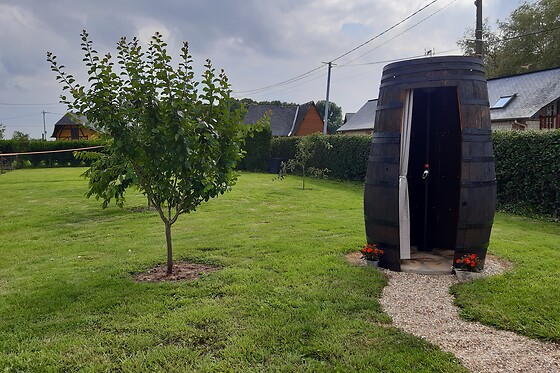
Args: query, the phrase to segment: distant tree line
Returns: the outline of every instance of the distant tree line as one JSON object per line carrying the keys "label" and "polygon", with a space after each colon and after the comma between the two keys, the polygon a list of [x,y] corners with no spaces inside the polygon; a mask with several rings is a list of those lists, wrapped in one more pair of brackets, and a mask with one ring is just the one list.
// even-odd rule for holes
{"label": "distant tree line", "polygon": [[[483,51],[483,57],[486,67],[487,77],[494,78],[541,70],[560,66],[560,48],[558,48],[558,40],[560,40],[560,0],[539,0],[533,3],[524,3],[514,10],[506,20],[497,22],[497,30],[493,30],[486,19],[483,29],[484,46]],[[469,28],[458,42],[465,55],[475,55],[474,29]]]}

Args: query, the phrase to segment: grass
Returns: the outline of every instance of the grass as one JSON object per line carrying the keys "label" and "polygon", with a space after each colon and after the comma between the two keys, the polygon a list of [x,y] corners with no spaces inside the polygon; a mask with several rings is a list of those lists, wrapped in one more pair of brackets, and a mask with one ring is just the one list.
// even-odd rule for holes
{"label": "grass", "polygon": [[497,214],[493,229],[490,252],[513,263],[512,271],[481,281],[454,286],[451,291],[456,297],[456,304],[462,308],[461,316],[470,320],[477,320],[501,329],[510,330],[534,338],[560,343],[560,278],[558,274],[560,259],[560,224],[536,220],[505,214]]}
{"label": "grass", "polygon": [[[0,177],[0,371],[93,371],[308,372],[334,371],[433,372],[467,372],[452,355],[392,327],[377,301],[386,279],[372,268],[354,267],[345,262],[344,254],[359,249],[364,242],[361,184],[308,179],[306,183],[310,190],[300,191],[301,181],[296,177],[274,182],[271,175],[244,173],[232,192],[203,205],[194,213],[182,216],[173,228],[175,258],[218,265],[223,269],[191,282],[169,283],[134,283],[131,275],[166,261],[163,225],[154,212],[140,210],[146,203],[141,195],[130,193],[126,209],[110,208],[102,211],[97,201],[83,198],[86,181],[80,178],[81,169],[38,169],[14,171]],[[490,251],[515,263],[513,271],[493,278],[453,287],[465,317],[542,339],[558,341],[560,320],[557,270],[559,261],[559,224],[544,222],[497,214]]]}
{"label": "grass", "polygon": [[175,258],[218,265],[223,269],[193,282],[169,283],[134,283],[131,275],[165,261],[165,243],[163,225],[154,212],[138,210],[147,203],[141,196],[131,193],[125,209],[111,208],[102,211],[97,201],[83,198],[86,181],[80,178],[81,169],[38,169],[14,171],[0,176],[0,236],[0,371],[146,371],[319,372],[323,371],[448,372],[466,371],[452,355],[392,327],[388,316],[382,312],[377,300],[386,281],[380,273],[370,268],[354,267],[345,262],[344,254],[358,249],[364,242],[361,185],[308,179],[309,190],[299,190],[300,179],[288,177],[285,181],[273,181],[270,175],[244,173],[232,192],[199,207],[197,212],[181,217],[173,228]]}

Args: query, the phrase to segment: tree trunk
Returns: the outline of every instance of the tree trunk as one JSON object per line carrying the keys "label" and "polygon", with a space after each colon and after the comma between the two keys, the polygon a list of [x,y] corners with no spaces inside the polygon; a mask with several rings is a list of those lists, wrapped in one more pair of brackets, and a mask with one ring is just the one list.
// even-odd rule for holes
{"label": "tree trunk", "polygon": [[171,223],[170,223],[166,221],[165,224],[165,228],[167,247],[167,273],[169,276],[172,272],[173,268],[172,245],[171,228]]}

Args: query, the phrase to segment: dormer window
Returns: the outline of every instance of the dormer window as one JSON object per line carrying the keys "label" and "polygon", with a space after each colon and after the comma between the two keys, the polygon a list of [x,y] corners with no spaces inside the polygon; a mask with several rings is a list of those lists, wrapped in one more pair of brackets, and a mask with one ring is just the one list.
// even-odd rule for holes
{"label": "dormer window", "polygon": [[500,109],[504,108],[515,98],[516,94],[512,94],[514,95],[501,96],[496,102],[490,109]]}

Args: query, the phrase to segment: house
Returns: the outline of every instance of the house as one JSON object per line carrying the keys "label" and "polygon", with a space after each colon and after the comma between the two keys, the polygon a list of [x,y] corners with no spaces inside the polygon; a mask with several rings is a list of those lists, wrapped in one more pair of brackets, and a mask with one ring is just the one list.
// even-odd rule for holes
{"label": "house", "polygon": [[77,118],[68,112],[56,123],[51,138],[55,138],[57,140],[88,140],[98,138],[98,133],[87,124],[87,120],[83,117]]}
{"label": "house", "polygon": [[368,101],[367,101],[365,105],[360,108],[355,114],[351,115],[344,125],[337,129],[337,133],[349,135],[352,134],[364,134],[371,135],[373,131],[376,111],[377,107],[377,99],[373,99]]}
{"label": "house", "polygon": [[246,115],[244,119],[244,124],[250,124],[255,123],[267,113],[270,113],[270,127],[273,136],[285,137],[298,136],[303,136],[318,132],[323,132],[323,121],[313,101],[300,105],[282,105],[256,104],[248,106]]}
{"label": "house", "polygon": [[488,90],[492,130],[555,129],[560,128],[560,67],[551,69],[488,80]]}
{"label": "house", "polygon": [[[551,69],[500,78],[490,79],[487,82],[492,130],[560,129],[560,67]],[[369,100],[363,107],[342,126],[336,132],[346,134],[371,134],[373,130],[377,105],[377,100]]]}

